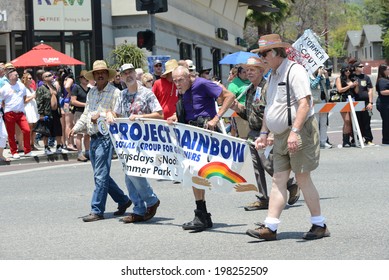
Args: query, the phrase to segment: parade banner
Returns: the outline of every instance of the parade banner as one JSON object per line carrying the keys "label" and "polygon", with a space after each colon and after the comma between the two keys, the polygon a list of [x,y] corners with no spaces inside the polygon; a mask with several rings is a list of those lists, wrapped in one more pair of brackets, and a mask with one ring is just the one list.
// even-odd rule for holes
{"label": "parade banner", "polygon": [[292,49],[288,55],[289,59],[297,62],[305,67],[309,74],[313,73],[320,67],[318,66],[324,65],[325,62],[329,57],[325,51],[321,46],[317,40],[313,32],[308,28],[304,33],[293,45],[294,50]]}
{"label": "parade banner", "polygon": [[157,179],[180,181],[184,187],[194,187],[213,191],[230,192],[258,191],[255,178],[249,145],[245,140],[196,127],[178,123],[169,126],[165,120],[141,119],[134,121],[118,118],[109,127],[102,118],[98,123],[100,132],[104,134],[109,133],[114,147],[122,166],[124,173],[128,175]]}

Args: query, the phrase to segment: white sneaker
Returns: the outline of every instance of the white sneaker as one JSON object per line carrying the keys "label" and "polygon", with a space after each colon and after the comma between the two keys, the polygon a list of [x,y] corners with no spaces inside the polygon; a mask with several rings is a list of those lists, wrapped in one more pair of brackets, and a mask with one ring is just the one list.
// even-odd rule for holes
{"label": "white sneaker", "polygon": [[326,142],[326,143],[320,145],[320,148],[323,149],[328,149],[332,148],[332,145],[331,145]]}
{"label": "white sneaker", "polygon": [[12,158],[15,159],[20,159],[20,155],[17,153],[16,153],[12,155]]}
{"label": "white sneaker", "polygon": [[369,141],[364,144],[367,146],[375,146],[375,144],[373,142]]}
{"label": "white sneaker", "polygon": [[23,155],[26,157],[35,157],[36,155],[34,153],[30,152],[26,154]]}
{"label": "white sneaker", "polygon": [[69,152],[66,148],[62,148],[61,151],[62,154],[68,154]]}
{"label": "white sneaker", "polygon": [[53,153],[49,147],[47,148],[45,148],[44,153],[47,155],[53,155]]}

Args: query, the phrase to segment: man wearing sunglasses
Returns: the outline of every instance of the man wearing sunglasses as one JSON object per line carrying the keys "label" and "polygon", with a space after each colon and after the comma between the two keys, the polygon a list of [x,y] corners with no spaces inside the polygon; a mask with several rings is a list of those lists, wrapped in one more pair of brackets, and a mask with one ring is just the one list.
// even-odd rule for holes
{"label": "man wearing sunglasses", "polygon": [[[320,151],[318,125],[315,119],[308,75],[303,66],[294,63],[287,58],[287,48],[291,47],[290,43],[283,42],[278,34],[262,35],[258,41],[259,49],[252,51],[261,53],[264,62],[272,70],[266,95],[267,103],[265,110],[259,137],[255,141],[256,149],[262,149],[273,144],[273,161],[274,173],[272,179],[272,189],[270,194],[269,209],[265,221],[258,228],[247,230],[246,234],[252,237],[268,241],[277,239],[277,231],[280,221],[279,219],[287,201],[287,184],[291,171],[295,173],[296,179],[303,194],[311,215],[310,221],[312,225],[310,230],[303,235],[304,239],[311,240],[331,236],[325,223],[325,218],[321,215],[320,198],[315,186],[312,181],[310,172],[318,167]],[[290,97],[290,113],[291,125],[289,120],[287,96],[288,92]],[[273,133],[275,139],[268,139],[269,132]]]}
{"label": "man wearing sunglasses", "polygon": [[154,82],[159,79],[160,79],[163,72],[162,61],[157,59],[153,63],[153,72]]}
{"label": "man wearing sunglasses", "polygon": [[[52,72],[43,72],[42,77],[44,84],[37,89],[36,94],[36,99],[38,110],[40,117],[40,122],[43,122],[43,125],[48,126],[50,131],[50,136],[56,138],[57,145],[56,150],[56,154],[66,154],[69,152],[63,148],[62,137],[62,127],[60,119],[61,115],[59,101],[60,94],[56,87],[53,84],[54,80]],[[45,148],[44,151],[46,155],[52,155],[53,153],[50,148],[48,144],[48,136],[43,135],[43,140]]]}

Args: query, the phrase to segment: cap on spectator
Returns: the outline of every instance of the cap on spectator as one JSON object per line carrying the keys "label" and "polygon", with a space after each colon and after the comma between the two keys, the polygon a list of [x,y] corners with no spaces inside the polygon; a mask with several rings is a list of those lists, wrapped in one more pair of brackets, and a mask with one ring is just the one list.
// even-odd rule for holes
{"label": "cap on spectator", "polygon": [[124,64],[120,67],[119,71],[120,69],[120,73],[122,73],[127,70],[130,69],[134,69],[135,71],[135,66],[134,68],[133,64],[129,63],[130,64]]}
{"label": "cap on spectator", "polygon": [[158,59],[153,62],[153,66],[158,65],[156,64],[161,64],[162,66],[162,61]]}
{"label": "cap on spectator", "polygon": [[196,66],[194,65],[193,61],[188,59],[187,61],[186,59],[186,61],[188,65],[188,69],[191,71],[195,71],[196,70]]}

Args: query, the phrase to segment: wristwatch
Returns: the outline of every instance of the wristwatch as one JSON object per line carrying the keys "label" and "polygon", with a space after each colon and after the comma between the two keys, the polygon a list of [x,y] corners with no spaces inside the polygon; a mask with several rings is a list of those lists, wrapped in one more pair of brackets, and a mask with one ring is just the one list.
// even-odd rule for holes
{"label": "wristwatch", "polygon": [[301,133],[300,132],[300,130],[298,128],[294,127],[292,127],[291,131],[297,134]]}

